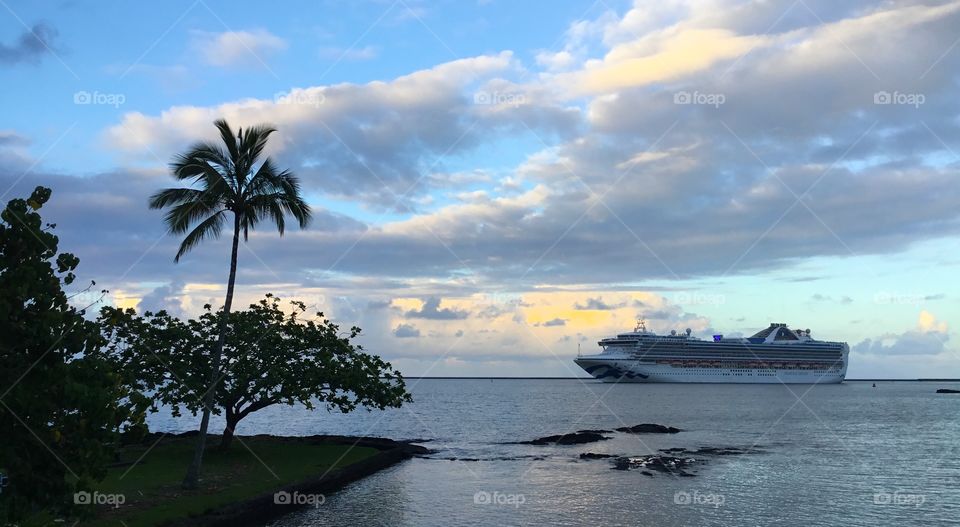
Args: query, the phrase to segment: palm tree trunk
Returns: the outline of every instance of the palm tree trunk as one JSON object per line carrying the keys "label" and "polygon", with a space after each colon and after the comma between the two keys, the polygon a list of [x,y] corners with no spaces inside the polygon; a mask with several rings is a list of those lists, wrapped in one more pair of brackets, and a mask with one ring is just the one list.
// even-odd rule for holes
{"label": "palm tree trunk", "polygon": [[218,339],[211,357],[210,385],[203,398],[203,406],[201,423],[193,458],[181,486],[186,489],[194,489],[198,487],[200,469],[204,452],[207,433],[211,411],[215,400],[216,386],[220,379],[220,366],[227,327],[227,320],[231,311],[237,267],[239,238],[240,232],[240,217],[235,212],[234,223],[234,232],[232,242],[232,249],[228,282],[222,317],[220,323]]}

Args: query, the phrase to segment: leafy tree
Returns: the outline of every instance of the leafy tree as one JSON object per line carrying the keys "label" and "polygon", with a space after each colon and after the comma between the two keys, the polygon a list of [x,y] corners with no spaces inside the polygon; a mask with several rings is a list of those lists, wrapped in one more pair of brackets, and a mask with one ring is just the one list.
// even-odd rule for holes
{"label": "leafy tree", "polygon": [[291,302],[292,312],[284,313],[276,296],[269,295],[248,309],[227,314],[212,311],[208,304],[205,313],[196,319],[181,321],[162,311],[140,316],[130,309],[103,308],[100,317],[113,352],[131,357],[155,354],[163,364],[151,366],[168,377],[157,387],[156,398],[172,407],[176,416],[184,409],[195,415],[204,408],[202,387],[210,376],[214,361],[210,350],[215,346],[225,316],[227,320],[222,363],[216,366],[222,381],[216,387],[214,412],[225,416],[226,424],[220,447],[229,448],[239,422],[253,412],[278,404],[301,404],[310,410],[320,405],[347,413],[359,407],[378,408],[397,407],[410,400],[401,375],[379,357],[364,352],[362,347],[351,342],[361,331],[356,326],[342,333],[340,327],[318,313],[317,320],[305,319],[306,307],[302,302]]}
{"label": "leafy tree", "polygon": [[51,196],[51,189],[38,186],[28,199],[12,199],[0,214],[0,381],[0,471],[8,477],[7,487],[0,490],[0,524],[17,521],[40,510],[63,510],[75,490],[89,488],[93,480],[101,478],[120,424],[128,417],[118,407],[123,396],[122,380],[97,353],[102,342],[96,325],[70,304],[62,286],[74,283],[79,258],[69,253],[58,253],[58,237],[51,232],[56,225],[43,223],[39,211]]}
{"label": "leafy tree", "polygon": [[[250,231],[263,220],[273,221],[281,236],[285,229],[285,215],[292,215],[303,229],[311,217],[310,208],[301,197],[298,179],[291,172],[278,170],[269,158],[259,161],[274,128],[262,125],[241,129],[235,134],[225,120],[218,120],[214,123],[220,133],[222,145],[206,142],[195,144],[186,153],[177,156],[171,166],[174,177],[180,181],[189,181],[195,186],[188,188],[171,188],[159,192],[150,197],[149,206],[155,209],[168,209],[164,219],[172,234],[186,234],[175,257],[175,261],[205,240],[219,237],[226,222],[232,219],[233,227],[229,273],[223,311],[228,315],[231,311],[236,277],[239,237],[242,232],[245,242]],[[212,376],[205,384],[208,388],[203,395],[204,405],[195,453],[183,483],[184,488],[195,488],[198,483],[210,413],[218,380],[215,374],[219,369],[226,332],[225,324],[219,328],[217,341],[211,351]]]}

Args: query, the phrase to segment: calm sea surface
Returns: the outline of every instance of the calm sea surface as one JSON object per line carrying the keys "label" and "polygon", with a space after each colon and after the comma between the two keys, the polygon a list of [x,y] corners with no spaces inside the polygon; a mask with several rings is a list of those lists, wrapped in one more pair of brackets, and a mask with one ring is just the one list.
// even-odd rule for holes
{"label": "calm sea surface", "polygon": [[[415,402],[399,410],[338,414],[284,407],[265,409],[242,422],[239,433],[372,435],[397,439],[429,438],[434,455],[410,460],[351,485],[326,499],[324,505],[294,513],[273,526],[567,525],[800,525],[960,525],[960,395],[935,395],[937,387],[960,388],[957,383],[907,382],[848,382],[841,385],[805,385],[611,384],[574,380],[495,380],[409,379]],[[613,470],[610,459],[579,460],[581,452],[640,456],[675,447],[752,447],[752,453],[736,456],[695,456],[706,461],[693,469],[695,477]],[[649,422],[685,429],[674,435],[613,433],[611,440],[576,446],[540,446],[503,444],[584,429],[613,428]],[[152,420],[152,429],[177,432],[196,427],[196,419],[175,420],[159,415]]]}

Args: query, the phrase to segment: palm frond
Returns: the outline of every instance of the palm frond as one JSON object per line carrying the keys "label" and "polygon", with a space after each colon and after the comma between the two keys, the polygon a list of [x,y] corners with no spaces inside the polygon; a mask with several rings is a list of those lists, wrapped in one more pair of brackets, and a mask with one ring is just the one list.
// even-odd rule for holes
{"label": "palm frond", "polygon": [[202,200],[183,203],[172,206],[167,212],[164,217],[164,221],[167,225],[169,230],[172,234],[181,234],[185,232],[189,229],[191,224],[201,221],[211,215],[226,210],[223,205],[215,201]]}
{"label": "palm frond", "polygon": [[284,198],[282,194],[263,194],[254,197],[248,201],[251,207],[256,213],[257,218],[270,217],[276,226],[279,233],[282,236],[285,230],[285,210],[281,203]]}
{"label": "palm frond", "polygon": [[257,196],[272,196],[273,200],[278,200],[283,210],[296,218],[301,228],[306,227],[312,216],[310,208],[300,196],[301,192],[299,179],[289,171],[277,172],[270,158],[268,158],[259,169],[246,190],[248,194],[245,198],[249,200]]}
{"label": "palm frond", "polygon": [[220,237],[224,221],[224,215],[225,211],[222,210],[200,222],[183,240],[175,257],[175,262],[179,262],[180,258],[199,244],[204,240],[210,238],[216,239]]}
{"label": "palm frond", "polygon": [[241,140],[240,149],[240,156],[245,161],[245,165],[248,170],[252,170],[252,168],[261,155],[267,144],[269,137],[276,129],[269,125],[257,125],[247,129]]}
{"label": "palm frond", "polygon": [[175,177],[180,180],[192,179],[196,182],[203,182],[206,187],[213,187],[220,181],[237,192],[239,187],[235,173],[234,163],[225,152],[215,145],[204,143],[197,143],[187,153],[176,156],[170,167]]}
{"label": "palm frond", "polygon": [[239,158],[239,147],[236,136],[234,134],[230,126],[225,119],[217,119],[214,123],[221,135],[221,139],[226,147],[230,157],[230,159],[235,160]]}
{"label": "palm frond", "polygon": [[271,158],[267,158],[253,176],[244,191],[244,196],[248,198],[260,194],[271,193],[279,191],[277,180],[280,174],[275,167]]}
{"label": "palm frond", "polygon": [[201,200],[204,192],[201,190],[190,188],[170,188],[158,192],[152,195],[149,199],[149,207],[152,209],[160,209],[168,206]]}

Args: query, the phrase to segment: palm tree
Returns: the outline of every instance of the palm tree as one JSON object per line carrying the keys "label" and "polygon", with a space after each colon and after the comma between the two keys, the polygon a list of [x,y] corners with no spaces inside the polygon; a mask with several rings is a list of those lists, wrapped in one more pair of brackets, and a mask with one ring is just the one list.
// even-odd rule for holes
{"label": "palm tree", "polygon": [[173,176],[180,181],[189,180],[193,187],[164,189],[150,197],[149,206],[153,209],[169,209],[163,219],[172,234],[180,235],[189,232],[183,240],[175,257],[175,262],[206,239],[219,237],[224,226],[232,214],[233,232],[229,276],[218,338],[211,357],[210,385],[204,393],[201,425],[194,455],[183,483],[184,488],[197,488],[211,410],[219,377],[221,357],[226,334],[226,320],[231,311],[237,267],[238,247],[241,231],[245,242],[250,231],[262,220],[273,221],[282,237],[285,227],[285,215],[290,214],[303,229],[312,217],[310,208],[301,197],[298,178],[288,171],[279,171],[268,157],[257,165],[270,135],[276,129],[265,125],[254,126],[234,134],[226,120],[217,120],[214,124],[219,130],[222,143],[202,142],[193,145],[186,153],[176,156],[171,166]]}

